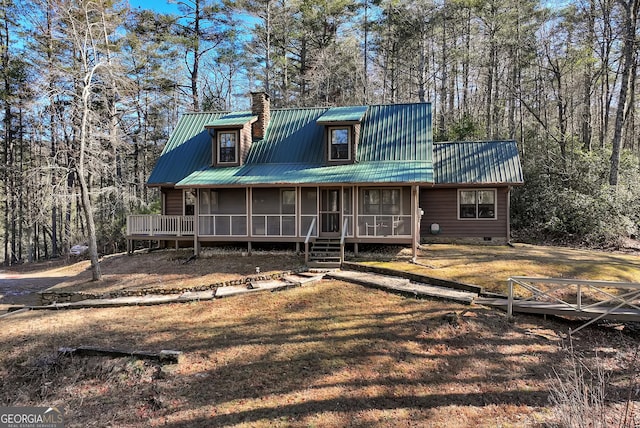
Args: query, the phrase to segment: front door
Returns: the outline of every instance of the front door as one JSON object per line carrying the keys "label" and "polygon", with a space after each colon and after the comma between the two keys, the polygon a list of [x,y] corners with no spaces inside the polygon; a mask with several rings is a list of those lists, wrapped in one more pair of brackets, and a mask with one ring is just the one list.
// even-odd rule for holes
{"label": "front door", "polygon": [[340,236],[341,230],[341,188],[327,188],[321,189],[320,214],[320,236]]}

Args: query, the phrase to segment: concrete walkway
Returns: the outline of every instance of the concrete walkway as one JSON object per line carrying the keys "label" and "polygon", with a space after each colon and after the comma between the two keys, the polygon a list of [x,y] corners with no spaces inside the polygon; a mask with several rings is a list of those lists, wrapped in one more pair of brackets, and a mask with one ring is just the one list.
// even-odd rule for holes
{"label": "concrete walkway", "polygon": [[423,298],[432,298],[451,301],[470,305],[479,296],[476,292],[414,282],[409,279],[376,273],[346,270],[326,273],[304,273],[288,275],[281,280],[268,280],[251,282],[247,285],[237,286],[225,286],[210,290],[185,292],[180,294],[151,294],[140,296],[130,296],[111,298],[89,299],[73,302],[56,303],[42,306],[18,306],[10,308],[8,313],[0,316],[2,318],[14,313],[30,310],[52,310],[140,306],[212,300],[218,298],[235,296],[267,291],[277,291],[292,288],[319,281],[324,278],[330,278],[362,285],[412,297]]}
{"label": "concrete walkway", "polygon": [[452,301],[465,304],[471,304],[478,297],[478,293],[467,291],[413,282],[408,279],[365,272],[353,271],[335,271],[327,274],[325,277],[354,283],[387,291],[408,295],[415,297],[430,298]]}
{"label": "concrete walkway", "polygon": [[157,305],[162,304],[212,300],[218,298],[268,291],[277,291],[297,287],[318,281],[324,277],[323,273],[310,275],[300,274],[287,275],[281,280],[257,281],[245,286],[226,286],[211,290],[196,292],[187,292],[179,294],[133,296],[99,299],[90,299],[74,302],[59,303],[41,306],[21,306],[9,308],[9,312],[5,316],[25,309],[36,310],[54,310],[134,306]]}

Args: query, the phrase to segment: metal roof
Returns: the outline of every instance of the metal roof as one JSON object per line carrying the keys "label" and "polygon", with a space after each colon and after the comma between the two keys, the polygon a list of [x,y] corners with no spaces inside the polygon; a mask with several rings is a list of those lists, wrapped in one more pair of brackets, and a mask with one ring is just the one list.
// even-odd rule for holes
{"label": "metal roof", "polygon": [[321,116],[316,121],[321,124],[335,122],[360,122],[367,111],[368,107],[366,106],[348,106],[344,107],[336,107],[330,108]]}
{"label": "metal roof", "polygon": [[330,184],[368,183],[372,184],[403,183],[418,183],[433,182],[433,169],[430,162],[418,161],[388,161],[384,162],[370,162],[346,165],[326,166],[319,164],[288,163],[282,164],[247,164],[241,167],[225,168],[207,168],[193,173],[184,179],[177,183],[177,187],[201,187],[214,185],[221,186],[237,186],[266,184],[273,185]]}
{"label": "metal roof", "polygon": [[447,142],[434,144],[435,162],[435,184],[520,184],[524,182],[516,141],[482,141],[480,142]]}
{"label": "metal roof", "polygon": [[[287,183],[291,184],[318,183],[434,183],[433,148],[431,125],[431,105],[427,103],[410,104],[378,105],[365,107],[277,109],[271,110],[269,122],[264,139],[253,142],[244,164],[239,167],[212,167],[212,140],[205,126],[231,126],[245,123],[253,117],[250,112],[230,113],[226,112],[191,114],[184,115],[178,123],[148,181],[149,185],[177,184],[181,186],[201,186]],[[355,111],[363,114],[355,164],[326,166],[325,125],[317,123],[320,117],[355,118]]]}
{"label": "metal roof", "polygon": [[433,148],[431,107],[431,103],[416,103],[412,104],[378,105],[370,106],[362,123],[360,141],[357,158],[360,161],[409,160],[426,161],[431,162],[433,158]]}
{"label": "metal roof", "polygon": [[189,113],[182,116],[179,120],[152,171],[147,184],[153,186],[176,183],[194,171],[210,165],[212,161],[212,151],[211,138],[207,130],[205,130],[205,125],[227,114],[227,112],[214,112],[210,113]]}
{"label": "metal roof", "polygon": [[207,127],[233,127],[242,126],[250,121],[257,120],[257,116],[253,115],[251,111],[244,111],[240,112],[235,112],[227,114],[222,117],[213,120],[205,125]]}
{"label": "metal roof", "polygon": [[263,140],[253,142],[246,161],[247,164],[272,163],[324,163],[324,127],[316,124],[316,120],[325,112],[327,108],[301,108],[299,109],[275,109],[270,111],[270,120]]}

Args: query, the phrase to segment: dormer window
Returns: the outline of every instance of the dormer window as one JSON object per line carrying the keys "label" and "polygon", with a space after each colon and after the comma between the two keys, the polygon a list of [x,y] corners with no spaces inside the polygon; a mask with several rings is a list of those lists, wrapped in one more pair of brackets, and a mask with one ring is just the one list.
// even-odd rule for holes
{"label": "dormer window", "polygon": [[327,162],[332,165],[338,165],[354,163],[358,157],[358,144],[362,120],[367,111],[367,106],[349,106],[345,107],[332,107],[325,111],[316,121],[317,124],[325,127],[325,150]]}
{"label": "dormer window", "polygon": [[218,131],[217,135],[218,157],[218,164],[234,164],[238,162],[238,131]]}
{"label": "dormer window", "polygon": [[345,126],[347,127],[329,127],[329,161],[347,161],[351,159],[351,127]]}

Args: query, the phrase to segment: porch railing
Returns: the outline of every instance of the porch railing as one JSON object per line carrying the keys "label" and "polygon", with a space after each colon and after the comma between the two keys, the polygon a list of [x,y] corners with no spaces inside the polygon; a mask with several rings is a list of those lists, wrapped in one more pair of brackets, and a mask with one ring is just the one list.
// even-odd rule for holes
{"label": "porch railing", "polygon": [[199,236],[247,236],[247,214],[201,214],[199,217]]}
{"label": "porch railing", "polygon": [[194,234],[194,216],[147,215],[130,215],[127,219],[127,234],[133,236],[133,235],[146,236],[188,236]]}
{"label": "porch railing", "polygon": [[296,236],[296,214],[275,214],[257,215],[255,214],[251,216],[252,220],[252,235],[257,236]]}

